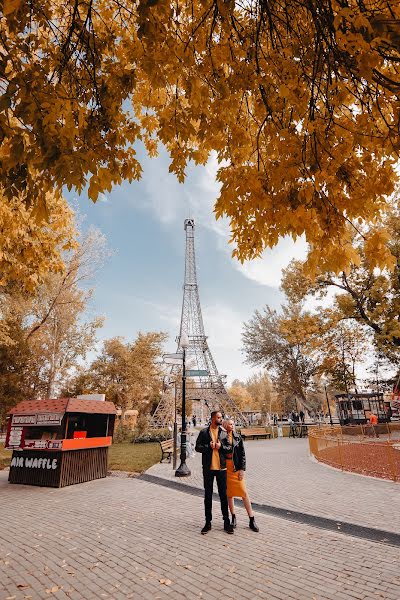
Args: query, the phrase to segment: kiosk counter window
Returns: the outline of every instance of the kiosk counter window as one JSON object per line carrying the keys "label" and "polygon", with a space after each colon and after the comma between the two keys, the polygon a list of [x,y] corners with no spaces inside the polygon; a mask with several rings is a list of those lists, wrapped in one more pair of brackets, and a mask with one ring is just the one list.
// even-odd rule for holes
{"label": "kiosk counter window", "polygon": [[46,485],[58,487],[106,476],[107,468],[108,448],[111,444],[116,410],[113,403],[99,400],[83,400],[71,398],[67,399],[23,401],[13,408],[10,414],[5,447],[14,451],[11,463],[9,479],[10,483],[29,483],[35,485]]}

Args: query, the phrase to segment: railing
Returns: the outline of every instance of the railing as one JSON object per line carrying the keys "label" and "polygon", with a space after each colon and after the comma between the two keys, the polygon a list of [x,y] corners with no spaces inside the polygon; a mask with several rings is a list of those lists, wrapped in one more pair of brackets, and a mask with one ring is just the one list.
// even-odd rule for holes
{"label": "railing", "polygon": [[311,454],[320,462],[342,470],[400,482],[400,423],[387,424],[385,423],[376,425],[338,426],[309,430],[309,445]]}

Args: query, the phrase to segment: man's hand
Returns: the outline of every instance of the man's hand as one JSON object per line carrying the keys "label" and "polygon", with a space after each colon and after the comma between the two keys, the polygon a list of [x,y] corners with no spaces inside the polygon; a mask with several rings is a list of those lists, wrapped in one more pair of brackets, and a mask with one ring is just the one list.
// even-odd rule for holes
{"label": "man's hand", "polygon": [[239,470],[238,473],[238,480],[241,481],[244,479],[244,472],[243,470]]}
{"label": "man's hand", "polygon": [[212,441],[210,443],[211,448],[214,449],[215,449],[215,443],[216,442]]}
{"label": "man's hand", "polygon": [[218,451],[221,447],[221,442],[218,440],[215,445],[215,447]]}

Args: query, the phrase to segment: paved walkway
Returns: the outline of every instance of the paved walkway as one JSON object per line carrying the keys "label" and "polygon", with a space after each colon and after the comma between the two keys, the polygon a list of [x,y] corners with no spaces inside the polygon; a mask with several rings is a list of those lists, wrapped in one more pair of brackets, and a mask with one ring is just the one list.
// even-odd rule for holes
{"label": "paved walkway", "polygon": [[287,600],[400,600],[400,548],[362,540],[261,514],[256,517],[260,527],[259,535],[249,531],[243,509],[238,510],[238,528],[232,537],[224,533],[216,503],[214,509],[213,531],[202,537],[198,531],[203,522],[203,506],[200,498],[135,479],[109,478],[57,490],[7,484],[7,472],[0,472],[0,600],[37,600],[54,598],[60,600],[182,599],[227,600],[235,599],[252,600],[256,598]]}
{"label": "paved walkway", "polygon": [[[266,504],[319,516],[400,533],[400,484],[341,472],[311,460],[309,456],[307,439],[296,439],[280,438],[273,440],[263,440],[249,441],[245,444],[247,460],[247,486],[251,499],[258,504]],[[175,479],[171,464],[166,463],[155,465],[146,473],[178,482],[183,485],[202,487],[201,456],[197,454],[193,459],[187,460],[192,473],[190,478]]]}

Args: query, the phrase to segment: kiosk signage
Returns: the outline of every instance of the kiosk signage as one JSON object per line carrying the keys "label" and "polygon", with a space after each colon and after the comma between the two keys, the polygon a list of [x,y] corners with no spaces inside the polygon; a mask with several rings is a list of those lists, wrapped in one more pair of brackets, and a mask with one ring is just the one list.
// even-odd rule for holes
{"label": "kiosk signage", "polygon": [[24,427],[11,427],[7,434],[5,447],[12,449],[17,448],[22,448],[24,445],[24,434],[25,432]]}
{"label": "kiosk signage", "polygon": [[63,416],[63,413],[47,413],[39,414],[41,413],[33,415],[13,415],[12,420],[12,425],[34,426],[45,425],[52,425],[56,426],[61,424]]}

